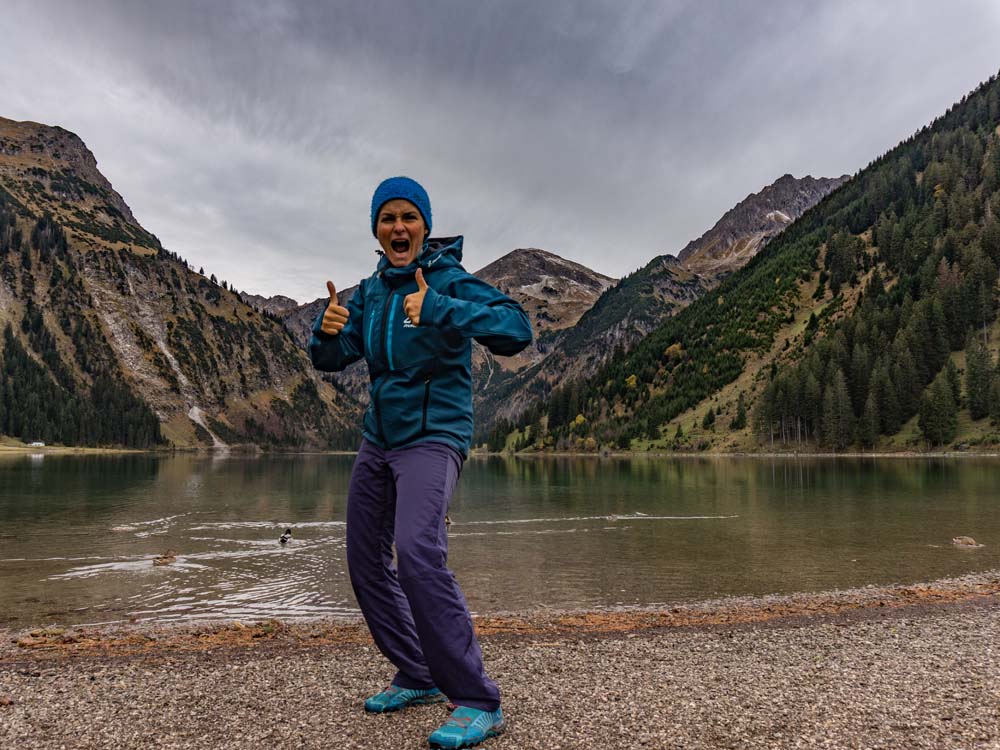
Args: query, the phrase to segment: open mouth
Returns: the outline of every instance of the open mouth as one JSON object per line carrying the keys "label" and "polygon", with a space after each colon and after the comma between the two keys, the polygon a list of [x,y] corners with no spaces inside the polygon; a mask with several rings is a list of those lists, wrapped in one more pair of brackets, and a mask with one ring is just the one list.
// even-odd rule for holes
{"label": "open mouth", "polygon": [[410,244],[409,240],[403,239],[399,239],[391,241],[391,247],[394,252],[401,253],[407,253],[410,248]]}

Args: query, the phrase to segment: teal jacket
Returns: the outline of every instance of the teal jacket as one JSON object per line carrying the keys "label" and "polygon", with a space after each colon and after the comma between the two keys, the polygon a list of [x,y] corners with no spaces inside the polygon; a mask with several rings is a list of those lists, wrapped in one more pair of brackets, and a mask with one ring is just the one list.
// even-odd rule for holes
{"label": "teal jacket", "polygon": [[[524,349],[532,340],[531,323],[520,305],[461,267],[462,237],[430,239],[426,248],[412,264],[396,269],[383,256],[374,275],[362,281],[347,307],[350,318],[337,336],[321,332],[322,314],[316,319],[308,349],[314,367],[324,371],[338,371],[364,357],[368,365],[370,402],[363,421],[363,436],[384,449],[394,449],[425,441],[446,442],[467,456],[473,433],[471,370],[471,339],[476,339],[494,354],[510,356]],[[419,266],[428,286],[420,313],[420,326],[414,326],[404,312],[403,299],[418,290],[414,275]]]}

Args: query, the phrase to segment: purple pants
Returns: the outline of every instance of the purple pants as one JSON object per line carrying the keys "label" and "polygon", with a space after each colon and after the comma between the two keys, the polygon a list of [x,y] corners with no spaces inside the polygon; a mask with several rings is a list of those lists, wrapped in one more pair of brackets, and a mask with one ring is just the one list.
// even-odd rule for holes
{"label": "purple pants", "polygon": [[[347,559],[353,590],[377,647],[399,669],[392,682],[402,688],[427,689],[437,686],[453,703],[493,712],[501,704],[498,686],[485,674],[481,652],[464,596],[447,564],[447,536],[444,518],[464,460],[454,448],[442,443],[423,443],[397,450],[383,450],[364,439],[353,467],[347,507]],[[395,541],[398,565],[393,565],[392,541]]]}

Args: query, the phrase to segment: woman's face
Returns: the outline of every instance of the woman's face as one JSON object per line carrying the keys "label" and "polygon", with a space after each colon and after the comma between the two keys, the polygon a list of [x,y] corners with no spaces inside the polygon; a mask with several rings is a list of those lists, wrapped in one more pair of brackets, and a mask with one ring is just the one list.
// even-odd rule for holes
{"label": "woman's face", "polygon": [[404,199],[394,199],[385,203],[380,209],[376,224],[376,235],[380,245],[389,261],[395,267],[402,267],[414,262],[428,233],[423,217],[415,205]]}

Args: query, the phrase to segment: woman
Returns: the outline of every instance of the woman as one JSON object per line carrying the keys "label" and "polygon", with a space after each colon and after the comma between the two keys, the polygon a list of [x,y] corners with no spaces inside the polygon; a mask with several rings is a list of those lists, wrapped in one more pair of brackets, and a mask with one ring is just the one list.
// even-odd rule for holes
{"label": "woman", "polygon": [[[447,722],[430,736],[431,747],[464,748],[500,733],[504,727],[498,687],[486,674],[464,596],[447,565],[447,537],[444,517],[472,439],[471,342],[472,337],[498,355],[514,355],[530,343],[533,331],[521,306],[461,268],[462,237],[429,239],[432,217],[429,198],[422,185],[405,176],[384,180],[375,191],[371,207],[372,230],[381,247],[377,272],[362,282],[346,308],[339,305],[333,283],[327,282],[331,302],[314,324],[308,352],[319,370],[338,371],[364,356],[370,372],[370,402],[363,421],[363,440],[352,471],[347,510],[347,559],[353,589],[377,647],[398,669],[390,687],[365,701],[366,710],[379,713],[448,700],[457,705]],[[397,566],[393,567],[393,541],[396,547]]]}

